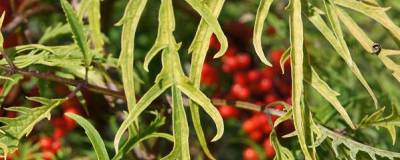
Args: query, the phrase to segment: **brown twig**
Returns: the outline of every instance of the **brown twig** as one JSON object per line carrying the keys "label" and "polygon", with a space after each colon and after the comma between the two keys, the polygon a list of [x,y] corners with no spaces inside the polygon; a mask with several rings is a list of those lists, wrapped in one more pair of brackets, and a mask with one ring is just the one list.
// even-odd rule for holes
{"label": "brown twig", "polygon": [[4,27],[2,30],[4,33],[5,34],[11,33],[12,32],[22,23],[29,17],[33,15],[34,15],[45,12],[53,11],[55,9],[50,5],[40,4],[42,5],[37,6],[27,10],[23,13],[22,14],[18,14],[14,17],[12,21],[5,26]]}
{"label": "brown twig", "polygon": [[[48,80],[51,81],[73,86],[77,87],[81,87],[82,89],[86,89],[93,92],[105,95],[109,95],[115,97],[124,99],[125,97],[124,92],[115,91],[105,88],[88,84],[85,81],[81,80],[76,80],[64,78],[57,76],[53,74],[37,72],[38,71],[32,71],[25,69],[20,69],[16,68],[14,73],[22,74],[20,75],[31,77],[35,77]],[[10,67],[2,66],[3,69],[11,71],[14,70]]]}

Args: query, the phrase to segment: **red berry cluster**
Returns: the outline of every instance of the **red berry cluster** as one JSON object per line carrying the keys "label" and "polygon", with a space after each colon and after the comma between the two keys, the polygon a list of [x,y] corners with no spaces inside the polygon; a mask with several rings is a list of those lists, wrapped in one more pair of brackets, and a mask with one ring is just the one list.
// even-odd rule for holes
{"label": "red berry cluster", "polygon": [[[64,136],[68,133],[75,129],[77,125],[75,121],[72,119],[64,115],[66,113],[82,114],[82,111],[80,110],[81,106],[79,100],[75,97],[73,97],[64,102],[61,106],[63,114],[60,115],[51,119],[51,123],[54,128],[52,136],[42,136],[39,141],[40,147],[41,150],[43,155],[43,159],[52,159],[53,156],[58,152],[61,147],[61,141]],[[65,96],[69,91],[67,87],[62,85],[58,85],[56,88],[56,92],[57,94]]]}
{"label": "red berry cluster", "polygon": [[[220,64],[211,64],[211,60],[206,62],[203,67],[202,78],[202,84],[207,87],[212,87],[224,85],[220,81],[232,82],[230,86],[224,91],[217,89],[217,97],[229,100],[237,100],[251,102],[263,106],[276,101],[285,101],[290,103],[291,93],[290,64],[286,63],[284,68],[285,72],[284,76],[280,67],[280,59],[284,50],[271,50],[269,54],[269,59],[273,62],[273,67],[269,67],[259,68],[250,54],[244,51],[240,50],[239,45],[235,45],[234,42],[230,41],[230,47],[223,57]],[[242,126],[243,129],[250,139],[261,144],[265,150],[265,155],[270,158],[274,157],[275,153],[268,136],[272,130],[272,125],[277,117],[268,117],[266,114],[257,112],[253,113],[245,112],[241,112],[236,108],[232,106],[220,106],[219,109],[221,116],[226,119],[231,118],[235,118],[243,121]],[[243,153],[244,160],[257,160],[258,156],[253,148],[246,148]],[[210,48],[216,50],[220,47],[214,35],[210,41]],[[283,110],[283,106],[275,106],[275,109]]]}

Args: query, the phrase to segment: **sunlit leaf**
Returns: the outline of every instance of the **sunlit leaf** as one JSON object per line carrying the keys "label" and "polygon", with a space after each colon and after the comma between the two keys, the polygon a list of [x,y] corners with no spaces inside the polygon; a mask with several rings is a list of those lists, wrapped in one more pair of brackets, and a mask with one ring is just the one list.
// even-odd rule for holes
{"label": "sunlit leaf", "polygon": [[261,61],[265,64],[269,66],[273,66],[272,65],[267,59],[264,52],[263,51],[261,42],[262,32],[264,30],[263,26],[264,26],[265,19],[266,19],[271,5],[273,1],[274,0],[261,0],[257,11],[254,27],[253,36],[253,44],[256,52]]}
{"label": "sunlit leaf", "polygon": [[27,107],[21,108],[22,107],[14,108],[12,107],[7,109],[19,112],[18,116],[14,118],[10,118],[2,117],[0,118],[0,122],[4,124],[0,129],[0,145],[3,146],[3,153],[5,152],[12,153],[17,149],[20,139],[29,134],[37,123],[46,118],[50,118],[50,114],[51,110],[61,104],[66,99],[48,99],[40,97],[30,97],[29,100],[43,104],[42,106],[33,108],[25,108]]}
{"label": "sunlit leaf", "polygon": [[86,134],[91,142],[95,152],[96,152],[97,158],[99,160],[109,160],[109,157],[103,141],[100,135],[93,125],[88,121],[82,117],[76,114],[70,113],[66,113],[65,115],[72,119],[83,128],[84,128]]}
{"label": "sunlit leaf", "polygon": [[83,60],[86,68],[90,66],[92,58],[92,56],[87,42],[87,38],[84,32],[84,28],[82,23],[78,18],[71,5],[65,0],[60,0],[61,4],[66,17],[69,25],[73,34],[73,38],[79,47],[82,53],[84,58]]}
{"label": "sunlit leaf", "polygon": [[207,6],[204,1],[198,0],[186,0],[192,7],[195,10],[199,13],[201,17],[205,20],[216,36],[220,43],[221,44],[220,49],[214,56],[216,58],[218,58],[224,55],[228,48],[228,41],[221,28],[216,17],[214,17],[212,13]]}

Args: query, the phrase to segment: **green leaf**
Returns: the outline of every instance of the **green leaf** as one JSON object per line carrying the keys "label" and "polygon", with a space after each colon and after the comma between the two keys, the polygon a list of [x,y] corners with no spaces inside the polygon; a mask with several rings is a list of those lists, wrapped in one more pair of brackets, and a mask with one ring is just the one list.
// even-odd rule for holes
{"label": "green leaf", "polygon": [[0,93],[0,107],[2,107],[2,103],[3,103],[6,97],[11,90],[14,85],[19,83],[19,81],[23,79],[23,76],[18,74],[14,74],[16,75],[12,75],[11,77],[6,77],[11,79],[7,79],[2,85],[2,89]]}
{"label": "green leaf", "polygon": [[171,160],[175,159],[190,160],[189,143],[189,128],[183,104],[182,96],[181,92],[174,85],[171,90],[172,94],[172,110],[173,110],[172,114],[174,142],[174,145],[172,151],[166,156],[160,159],[165,160]]}
{"label": "green leaf", "polygon": [[167,3],[170,1],[162,0],[162,4],[160,7],[159,13],[159,17],[158,22],[159,20],[158,32],[156,40],[151,49],[146,54],[146,55],[143,66],[144,65],[144,70],[149,71],[148,66],[151,61],[157,54],[158,53],[165,48],[170,44],[171,37],[173,37],[173,35],[172,34],[175,28],[175,21],[172,4]]}
{"label": "green leaf", "polygon": [[119,150],[119,144],[124,133],[133,122],[136,121],[139,116],[151,103],[153,101],[172,85],[172,82],[169,80],[160,80],[160,81],[152,86],[143,96],[138,102],[135,107],[135,109],[133,112],[129,112],[128,116],[126,118],[121,125],[116,134],[114,140],[114,147],[116,152],[120,151]]}
{"label": "green leaf", "polygon": [[273,66],[272,65],[267,59],[264,52],[263,51],[261,41],[262,33],[265,20],[266,19],[271,5],[273,1],[274,0],[261,0],[259,6],[257,10],[257,14],[256,15],[254,28],[253,35],[253,44],[256,52],[261,61],[265,64],[269,66]]}
{"label": "green leaf", "polygon": [[217,18],[213,16],[213,15],[207,6],[204,1],[198,0],[186,0],[192,7],[193,9],[197,11],[200,15],[211,28],[215,34],[221,45],[220,50],[215,54],[214,58],[218,58],[224,55],[228,48],[228,41],[221,28],[221,27],[218,22]]}
{"label": "green leaf", "polygon": [[274,160],[295,160],[295,159],[292,153],[289,149],[286,148],[281,145],[280,144],[274,128],[270,134],[270,141],[274,149],[276,154],[274,158]]}
{"label": "green leaf", "polygon": [[119,59],[119,63],[121,68],[123,84],[124,86],[124,91],[127,98],[128,108],[130,112],[134,110],[134,106],[136,102],[135,93],[135,80],[134,75],[135,77],[134,70],[134,53],[135,35],[139,20],[147,2],[147,0],[130,0],[127,5],[124,15],[119,23],[119,24],[124,26],[122,27],[121,40],[121,51]]}
{"label": "green leaf", "polygon": [[[337,24],[336,20],[331,22],[334,27],[335,25],[337,29],[334,28],[334,31],[331,31],[327,24],[324,21],[321,16],[317,13],[316,13],[308,18],[312,23],[323,35],[329,42],[336,51],[343,59],[357,78],[368,92],[373,100],[376,107],[378,106],[378,103],[376,97],[368,83],[363,76],[358,67],[352,59],[350,53],[350,52],[343,37],[343,34],[341,33],[340,24]],[[335,13],[334,13],[328,15],[332,15],[332,14],[336,15],[336,13]],[[330,18],[333,19],[337,19],[335,18]]]}
{"label": "green leaf", "polygon": [[94,48],[98,50],[102,50],[103,48],[104,43],[103,36],[101,30],[101,23],[100,18],[101,20],[100,7],[100,0],[84,0],[86,1],[90,1],[89,7],[87,11],[88,12],[88,16],[89,26],[91,33],[91,41],[93,42],[94,46]]}
{"label": "green leaf", "polygon": [[141,132],[128,140],[121,148],[117,154],[113,157],[113,160],[122,159],[123,155],[127,155],[136,145],[137,144],[145,140],[152,138],[163,138],[169,141],[173,142],[174,140],[173,136],[169,134],[163,133],[158,133],[155,131],[165,124],[165,117],[160,116],[157,112],[153,112],[151,113],[155,115],[155,119],[151,122],[149,126],[147,127]]}
{"label": "green leaf", "polygon": [[87,41],[87,38],[83,30],[84,30],[83,24],[82,23],[78,18],[71,5],[65,0],[61,0],[61,4],[64,12],[73,34],[73,38],[79,47],[82,53],[83,54],[85,67],[87,68],[89,67],[91,63],[92,57]]}
{"label": "green leaf", "polygon": [[[400,40],[400,29],[389,17],[385,12],[389,9],[388,8],[384,8],[374,5],[370,5],[370,4],[355,0],[334,0],[334,4],[335,3],[339,5],[353,10],[361,13],[373,19],[382,25],[391,32],[392,35],[398,39],[396,40]],[[376,1],[374,0],[373,1],[376,3]]]}
{"label": "green leaf", "polygon": [[14,108],[12,107],[8,109],[19,112],[18,116],[14,118],[10,118],[2,117],[0,118],[0,122],[4,124],[0,129],[0,146],[3,150],[3,152],[12,153],[17,149],[19,142],[24,136],[29,134],[35,125],[42,120],[46,118],[50,118],[50,111],[59,105],[67,99],[48,99],[40,97],[29,97],[28,100],[34,101],[42,104],[42,106],[33,108],[21,107]]}
{"label": "green leaf", "polygon": [[67,24],[57,23],[56,25],[49,27],[48,27],[40,38],[38,43],[40,44],[44,44],[57,37],[63,35],[70,34],[71,32],[71,28],[69,24]]}
{"label": "green leaf", "polygon": [[365,152],[367,154],[374,160],[378,159],[377,158],[376,156],[387,158],[392,160],[395,158],[400,158],[400,153],[393,152],[373,147],[360,143],[333,131],[332,131],[321,125],[316,125],[318,126],[314,127],[314,132],[318,133],[320,135],[317,141],[321,142],[328,138],[332,140],[332,147],[337,157],[339,154],[337,150],[338,150],[339,145],[343,144],[349,151],[348,155],[349,154],[352,160],[356,160],[357,153],[361,151]]}
{"label": "green leaf", "polygon": [[97,159],[100,160],[109,160],[109,157],[103,141],[100,135],[91,123],[79,115],[71,113],[66,113],[65,115],[72,119],[76,122],[82,127],[84,128],[85,132],[87,135],[92,144],[97,156]]}
{"label": "green leaf", "polygon": [[303,56],[304,58],[303,51],[303,26],[301,12],[302,8],[301,4],[301,0],[291,0],[290,3],[291,14],[290,17],[290,32],[291,54],[292,78],[292,93],[293,115],[294,125],[297,132],[299,143],[305,158],[307,160],[313,159],[310,154],[306,140],[306,134],[307,136],[304,115],[304,106],[301,105],[301,100],[303,96]]}
{"label": "green leaf", "polygon": [[179,89],[192,100],[201,106],[205,111],[213,120],[215,124],[217,131],[216,135],[214,137],[211,141],[215,141],[219,140],[222,136],[224,131],[224,125],[223,120],[217,109],[211,102],[212,101],[205,96],[200,90],[193,87],[190,83],[188,79],[180,81],[177,85]]}
{"label": "green leaf", "polygon": [[[373,46],[374,43],[368,36],[348,14],[342,10],[340,10],[337,12],[340,19],[354,37],[361,45],[366,51],[370,53],[374,53]],[[386,67],[387,68],[392,71],[393,76],[400,82],[400,66],[393,61],[387,56],[393,55],[397,55],[400,51],[396,50],[381,49],[381,52],[378,57],[379,57],[382,62]]]}
{"label": "green leaf", "polygon": [[310,66],[311,73],[307,73],[311,75],[305,77],[309,77],[309,79],[306,78],[305,81],[307,82],[320,94],[335,108],[346,122],[352,129],[355,129],[355,127],[350,117],[345,109],[341,104],[337,97],[337,96],[341,95],[329,87],[327,83],[321,79],[316,71],[311,67]]}
{"label": "green leaf", "polygon": [[[0,37],[0,48],[2,52],[3,50],[3,48],[4,38],[1,32]],[[5,15],[5,12],[3,12],[1,17],[0,18],[0,28],[2,28]]]}
{"label": "green leaf", "polygon": [[371,126],[385,128],[387,129],[392,139],[393,146],[395,144],[397,136],[396,133],[396,127],[400,127],[400,115],[398,111],[394,105],[392,108],[391,114],[385,117],[383,115],[385,109],[384,107],[380,109],[372,114],[363,118],[360,123],[361,127],[367,127]]}
{"label": "green leaf", "polygon": [[[195,88],[200,89],[201,74],[205,58],[206,58],[209,47],[209,40],[212,34],[212,29],[206,22],[203,17],[198,26],[196,34],[189,48],[188,52],[192,54],[191,60],[191,64],[190,73],[189,77]],[[207,143],[203,131],[200,117],[199,106],[195,102],[191,101],[189,105],[193,124],[198,140],[205,154],[209,159],[213,160],[215,159],[212,155],[207,146]],[[213,16],[217,17],[220,13],[225,0],[205,0],[204,3],[211,9]]]}

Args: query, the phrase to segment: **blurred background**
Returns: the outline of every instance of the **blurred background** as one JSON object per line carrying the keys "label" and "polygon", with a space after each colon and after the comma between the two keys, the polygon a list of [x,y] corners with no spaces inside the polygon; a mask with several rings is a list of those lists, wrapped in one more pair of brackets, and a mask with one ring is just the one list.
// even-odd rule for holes
{"label": "blurred background", "polygon": [[[263,48],[274,67],[267,67],[258,60],[252,44],[252,39],[254,20],[259,1],[243,0],[227,0],[219,17],[220,23],[229,40],[229,49],[221,59],[212,58],[219,48],[219,44],[214,36],[210,38],[210,48],[202,72],[202,89],[210,99],[244,101],[263,106],[279,101],[290,103],[291,98],[290,62],[280,65],[281,56],[289,46],[288,14],[285,8],[287,0],[274,2],[265,24],[262,41]],[[33,131],[20,145],[19,150],[9,159],[95,159],[95,154],[83,130],[72,120],[62,114],[69,112],[80,114],[88,118],[97,128],[106,142],[110,155],[114,155],[112,143],[115,132],[124,118],[125,102],[120,99],[115,99],[84,90],[55,110],[50,120],[45,120],[35,127]],[[217,106],[225,121],[226,132],[221,140],[209,144],[210,150],[217,159],[230,160],[243,159],[248,160],[273,159],[275,152],[269,139],[275,117],[227,105]],[[305,32],[305,47],[309,54],[309,60],[320,75],[333,89],[340,93],[339,99],[355,123],[360,122],[363,117],[376,111],[371,98],[345,63],[320,33],[308,20],[304,18]],[[20,45],[38,43],[49,32],[49,28],[57,28],[63,33],[62,26],[66,21],[59,2],[52,0],[0,0],[0,12],[7,12],[2,30],[5,40],[4,48],[11,48]],[[393,147],[388,131],[371,128],[350,130],[335,109],[314,90],[305,84],[305,93],[306,105],[311,108],[315,121],[345,133],[355,139],[380,148],[396,151],[400,150],[400,145],[396,143]],[[380,107],[388,107],[388,114],[392,106],[399,106],[400,91],[398,82],[375,55],[366,53],[352,36],[344,33],[354,59],[379,100]],[[136,86],[138,98],[153,85],[154,79],[161,67],[160,57],[156,57],[150,65],[150,72],[145,72],[142,66],[145,54],[153,44],[157,34],[157,26],[159,1],[149,1],[140,21],[136,35],[135,54],[135,70],[139,80]],[[65,85],[25,76],[18,84],[8,90],[7,94],[2,94],[2,107],[0,113],[1,117],[16,117],[15,113],[3,109],[12,106],[35,106],[39,105],[26,100],[26,96],[62,97],[67,96],[73,89]],[[115,25],[123,15],[127,0],[102,0],[101,5],[101,28],[106,41],[104,57],[118,58],[120,50],[121,27]],[[187,50],[195,34],[200,17],[185,1],[174,0],[176,27],[175,35],[178,42],[182,42],[181,58],[186,74],[190,67],[190,57]],[[351,15],[373,40],[386,48],[397,48],[396,44],[385,29],[377,23],[361,14],[349,11]],[[172,144],[162,139],[155,139],[144,142],[124,159],[157,159],[171,151]],[[165,121],[158,131],[171,132],[171,114],[167,100],[168,94],[155,101],[148,111],[157,111],[156,115]],[[287,120],[276,128],[280,142],[294,153],[297,159],[302,158],[296,137],[286,138],[280,137],[293,131],[293,124]],[[400,1],[380,0],[381,5],[392,8],[387,12],[396,24],[400,26]],[[191,152],[193,159],[206,159],[198,142],[193,128],[191,128]],[[72,42],[71,35],[67,30],[65,34],[58,34],[56,38],[50,38],[43,45],[53,46],[68,44]],[[116,89],[121,87],[120,73],[114,67],[104,67],[105,72],[114,83]],[[210,118],[202,113],[204,130],[207,140],[211,139],[215,131]],[[325,141],[318,149],[318,153],[324,157],[335,157],[333,152]],[[141,117],[141,123],[149,125],[155,115],[148,112]],[[35,69],[48,72],[56,72],[58,68],[34,64]],[[79,7],[79,0],[72,0],[73,7]],[[274,109],[283,110],[284,106],[275,104]]]}

